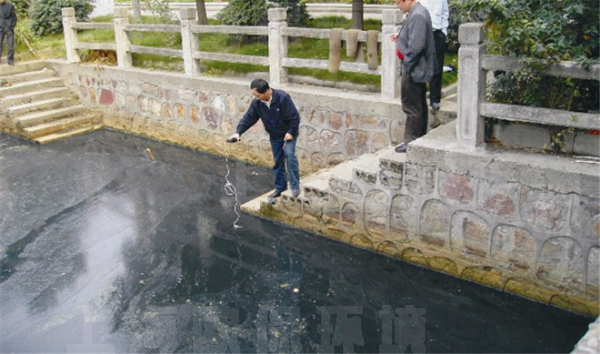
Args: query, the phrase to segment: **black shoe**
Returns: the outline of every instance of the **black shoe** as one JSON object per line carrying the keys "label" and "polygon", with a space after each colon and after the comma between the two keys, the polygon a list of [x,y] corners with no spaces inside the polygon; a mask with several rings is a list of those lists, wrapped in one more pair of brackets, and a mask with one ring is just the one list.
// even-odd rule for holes
{"label": "black shoe", "polygon": [[431,106],[433,110],[438,111],[440,108],[440,103],[431,103]]}
{"label": "black shoe", "polygon": [[274,192],[267,197],[270,199],[274,199],[280,197],[283,191],[275,190],[275,192]]}
{"label": "black shoe", "polygon": [[395,148],[395,152],[400,153],[406,153],[407,149],[407,145],[406,143],[402,143],[402,144]]}

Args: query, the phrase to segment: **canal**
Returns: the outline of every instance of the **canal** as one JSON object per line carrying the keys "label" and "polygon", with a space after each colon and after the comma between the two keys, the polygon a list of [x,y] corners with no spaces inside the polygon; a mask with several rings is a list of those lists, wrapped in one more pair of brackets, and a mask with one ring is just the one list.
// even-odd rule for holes
{"label": "canal", "polygon": [[274,352],[447,353],[547,353],[570,352],[593,319],[478,285],[266,220],[242,214],[237,222],[236,206],[272,189],[271,170],[113,131],[100,131],[39,147],[0,133],[0,352],[56,353],[73,352],[156,353]]}

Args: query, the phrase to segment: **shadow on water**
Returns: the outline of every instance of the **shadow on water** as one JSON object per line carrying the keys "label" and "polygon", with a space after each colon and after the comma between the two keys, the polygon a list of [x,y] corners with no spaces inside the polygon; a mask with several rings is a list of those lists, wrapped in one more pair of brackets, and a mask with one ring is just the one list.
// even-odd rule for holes
{"label": "shadow on water", "polygon": [[[0,352],[183,352],[418,352],[569,352],[584,333],[591,319],[474,284],[262,219],[242,214],[239,230],[235,228],[234,198],[223,190],[227,168],[225,159],[120,133],[101,131],[37,148],[0,134],[0,334]],[[245,202],[271,189],[270,169],[230,161],[230,179],[237,188],[239,202]]]}

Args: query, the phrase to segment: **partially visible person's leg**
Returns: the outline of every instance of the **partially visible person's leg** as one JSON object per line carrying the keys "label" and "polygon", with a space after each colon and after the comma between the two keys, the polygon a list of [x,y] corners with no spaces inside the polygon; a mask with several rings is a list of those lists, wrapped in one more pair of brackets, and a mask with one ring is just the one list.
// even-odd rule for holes
{"label": "partially visible person's leg", "polygon": [[434,35],[436,54],[435,67],[434,74],[430,83],[430,104],[434,110],[438,110],[441,99],[442,78],[443,72],[444,57],[445,53],[446,41],[446,35],[440,30],[434,31]]}
{"label": "partially visible person's leg", "polygon": [[296,143],[298,138],[294,138],[294,139],[285,143],[284,153],[287,161],[287,169],[289,173],[290,184],[294,197],[298,197],[300,190],[300,184],[299,163],[296,156],[295,151]]}
{"label": "partially visible person's leg", "polygon": [[5,34],[1,29],[0,31],[0,64],[2,61],[2,57],[4,45],[4,40]]}
{"label": "partially visible person's leg", "polygon": [[14,31],[11,31],[6,33],[7,41],[7,61],[9,65],[14,65],[14,53],[15,47],[14,49],[15,43],[15,35]]}
{"label": "partially visible person's leg", "polygon": [[[410,75],[402,75],[401,96],[402,108],[406,116],[406,122],[404,134],[404,142],[408,143],[423,135],[423,125],[427,126],[423,121],[424,114],[423,97],[426,97],[426,83],[415,83]],[[425,115],[427,112],[426,99],[425,102]]]}
{"label": "partially visible person's leg", "polygon": [[420,137],[424,136],[427,132],[428,124],[428,114],[429,112],[427,104],[427,91],[426,84],[424,83],[422,84],[416,84],[418,85],[422,85],[420,101],[421,110],[421,117],[419,120],[420,123],[418,127],[414,132],[415,136]]}
{"label": "partially visible person's leg", "polygon": [[283,149],[283,140],[270,140],[274,161],[274,165],[273,169],[274,173],[276,194],[277,192],[281,193],[287,189],[287,181],[285,173],[285,155]]}

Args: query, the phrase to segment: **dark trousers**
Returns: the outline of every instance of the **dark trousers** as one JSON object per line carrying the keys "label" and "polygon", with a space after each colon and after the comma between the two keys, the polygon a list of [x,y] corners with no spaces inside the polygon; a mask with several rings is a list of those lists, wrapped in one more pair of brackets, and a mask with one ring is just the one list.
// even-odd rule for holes
{"label": "dark trousers", "polygon": [[426,83],[415,83],[410,74],[403,74],[401,81],[401,95],[402,109],[406,116],[406,124],[404,134],[404,142],[407,143],[412,141],[426,134],[428,122],[428,111],[426,93]]}
{"label": "dark trousers", "polygon": [[436,53],[436,57],[434,74],[431,80],[430,85],[430,103],[441,103],[441,97],[442,79],[444,59],[446,44],[446,35],[440,30],[435,30],[434,33],[434,38]]}
{"label": "dark trousers", "polygon": [[4,43],[4,39],[6,36],[7,54],[7,60],[9,65],[13,65],[14,63],[14,54],[15,36],[14,31],[8,31],[4,30],[4,31],[0,30],[0,63],[1,61]]}

